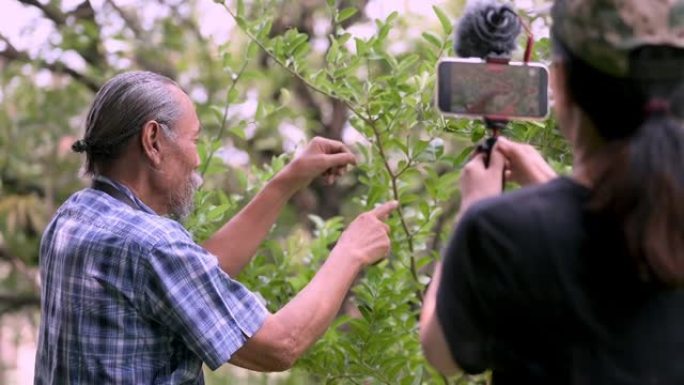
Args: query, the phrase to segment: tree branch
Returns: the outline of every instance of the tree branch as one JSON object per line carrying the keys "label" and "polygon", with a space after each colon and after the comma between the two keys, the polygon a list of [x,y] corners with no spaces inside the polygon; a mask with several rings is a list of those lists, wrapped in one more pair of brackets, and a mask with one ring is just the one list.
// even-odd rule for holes
{"label": "tree branch", "polygon": [[50,63],[42,59],[33,60],[26,52],[17,50],[5,36],[0,35],[0,41],[4,42],[6,46],[4,50],[0,51],[0,58],[5,58],[8,62],[13,61],[28,63],[34,63],[38,66],[57,74],[65,74],[89,88],[91,90],[95,92],[100,88],[101,84],[95,79],[77,71],[60,61],[57,61]]}
{"label": "tree branch", "polygon": [[24,276],[26,280],[31,282],[34,289],[38,292],[39,288],[36,278],[36,271],[31,269],[23,260],[16,256],[11,254],[7,248],[4,244],[0,243],[0,260],[4,261],[10,264],[13,268]]}
{"label": "tree branch", "polygon": [[[91,5],[89,0],[85,0],[78,5],[72,12],[65,13],[57,7],[53,6],[51,2],[44,4],[37,0],[18,0],[21,4],[34,7],[40,10],[46,18],[52,21],[56,26],[59,33],[62,28],[69,28],[66,22],[69,17],[73,17],[82,22],[88,22],[97,25],[95,18],[95,13]],[[76,51],[86,62],[95,67],[102,67],[106,66],[106,59],[100,48],[100,37],[98,32],[97,36],[93,37],[86,46]],[[66,68],[62,71],[43,65],[42,67],[53,71],[66,73],[76,79],[82,75],[73,70]],[[59,68],[65,67],[60,64]],[[92,85],[86,84],[90,87]]]}
{"label": "tree branch", "polygon": [[84,85],[92,91],[97,92],[101,86],[99,82],[92,78],[84,74],[79,72],[68,66],[64,62],[59,61],[52,63],[48,63],[43,60],[38,60],[37,63],[40,67],[47,69],[55,73],[62,73],[67,75]]}
{"label": "tree branch", "polygon": [[112,0],[105,0],[105,3],[112,7],[122,19],[126,25],[133,33],[136,38],[142,40],[146,40],[146,35],[141,27],[139,22],[136,17],[130,14],[119,6]]}
{"label": "tree branch", "polygon": [[17,0],[21,3],[25,5],[32,6],[39,9],[47,18],[54,22],[57,26],[61,26],[65,24],[67,16],[62,12],[58,9],[51,5],[51,3],[43,4],[37,0]]}
{"label": "tree branch", "polygon": [[81,48],[76,50],[80,56],[82,56],[85,61],[96,68],[105,68],[108,64],[106,58],[101,49],[102,44],[100,32],[100,27],[95,18],[95,12],[89,0],[85,0],[72,11],[67,14],[67,16],[73,16],[82,23],[90,23],[98,27],[94,35],[89,40],[87,45]]}
{"label": "tree branch", "polygon": [[40,307],[40,299],[39,295],[35,294],[25,293],[27,294],[0,294],[0,315],[3,314],[18,311],[26,307]]}
{"label": "tree branch", "polygon": [[0,316],[6,313],[18,311],[26,307],[36,307],[40,306],[39,288],[36,282],[35,275],[35,270],[33,271],[19,258],[10,254],[6,247],[0,243],[0,260],[7,262],[20,273],[26,277],[26,279],[32,283],[29,287],[22,289],[27,291],[19,293],[0,293]]}

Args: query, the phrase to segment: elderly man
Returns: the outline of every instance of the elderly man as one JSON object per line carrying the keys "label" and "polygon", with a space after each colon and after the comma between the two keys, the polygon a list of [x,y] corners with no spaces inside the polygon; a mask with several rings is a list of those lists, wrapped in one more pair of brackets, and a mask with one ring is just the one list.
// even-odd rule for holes
{"label": "elderly man", "polygon": [[268,312],[254,294],[233,279],[247,264],[290,196],[322,174],[331,182],[349,165],[355,163],[355,156],[341,143],[316,137],[304,152],[274,177],[250,203],[200,247],[177,221],[191,211],[193,193],[199,184],[197,142],[200,132],[200,123],[191,100],[172,80],[150,72],[132,72],[118,75],[105,84],[97,94],[87,118],[85,138],[74,143],[73,150],[86,153],[86,172],[94,177],[92,186],[74,194],[62,205],[47,228],[41,244],[42,316],[36,364],[36,384],[106,383],[127,384],[202,384],[201,363],[215,369],[226,362],[259,371],[286,370],[326,330],[340,307],[344,296],[362,268],[382,258],[389,248],[388,226],[382,222],[397,205],[391,201],[353,220],[313,279],[294,299],[273,315]]}

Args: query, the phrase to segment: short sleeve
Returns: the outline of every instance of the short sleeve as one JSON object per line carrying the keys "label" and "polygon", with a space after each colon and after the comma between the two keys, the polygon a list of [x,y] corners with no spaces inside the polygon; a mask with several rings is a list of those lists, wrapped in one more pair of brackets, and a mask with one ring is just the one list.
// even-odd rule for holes
{"label": "short sleeve", "polygon": [[187,346],[205,363],[213,370],[227,362],[235,351],[239,349],[262,325],[268,314],[267,310],[255,295],[220,269],[216,257],[189,239],[171,242],[163,242],[155,246],[147,259],[146,282],[141,283],[147,305],[153,318],[181,337]]}
{"label": "short sleeve", "polygon": [[437,296],[436,312],[454,360],[466,373],[475,374],[480,373],[492,366],[492,360],[494,340],[494,318],[499,307],[497,302],[503,300],[507,278],[502,276],[506,269],[501,263],[512,246],[508,241],[508,236],[482,215],[477,206],[469,210],[459,223],[450,240],[443,259],[441,279]]}

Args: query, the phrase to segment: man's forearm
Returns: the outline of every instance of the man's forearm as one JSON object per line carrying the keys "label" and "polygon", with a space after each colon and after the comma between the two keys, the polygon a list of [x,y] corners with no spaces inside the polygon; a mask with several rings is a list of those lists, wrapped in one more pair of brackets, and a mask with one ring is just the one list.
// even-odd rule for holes
{"label": "man's forearm", "polygon": [[362,263],[355,260],[354,256],[345,255],[346,250],[334,250],[309,284],[292,300],[276,313],[268,316],[260,330],[246,342],[244,346],[233,355],[230,362],[245,368],[262,371],[282,371],[290,368],[296,361],[327,329],[337,314],[348,291],[362,267]]}
{"label": "man's forearm", "polygon": [[219,258],[220,267],[231,276],[236,276],[251,259],[258,247],[264,239],[275,222],[283,207],[296,191],[281,174],[278,174],[236,215],[201,245]]}
{"label": "man's forearm", "polygon": [[354,256],[345,255],[346,250],[333,250],[329,257],[308,285],[291,301],[274,315],[290,332],[293,342],[294,355],[298,357],[306,351],[325,331],[333,321],[340,309],[346,295],[363,266]]}

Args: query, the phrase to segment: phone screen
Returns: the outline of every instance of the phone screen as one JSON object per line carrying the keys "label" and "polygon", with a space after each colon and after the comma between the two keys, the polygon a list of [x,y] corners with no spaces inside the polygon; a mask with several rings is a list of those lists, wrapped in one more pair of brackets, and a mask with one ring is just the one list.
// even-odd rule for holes
{"label": "phone screen", "polygon": [[460,116],[473,116],[509,119],[544,119],[548,114],[548,71],[545,66],[535,63],[527,64],[513,63],[509,64],[487,63],[481,60],[463,59],[445,59],[438,64],[437,98],[438,107],[442,113]]}

